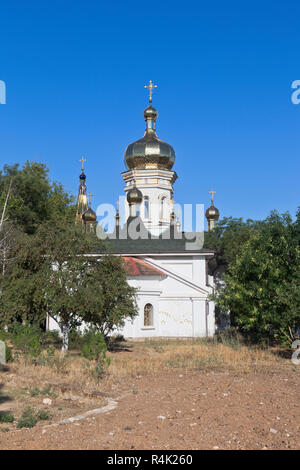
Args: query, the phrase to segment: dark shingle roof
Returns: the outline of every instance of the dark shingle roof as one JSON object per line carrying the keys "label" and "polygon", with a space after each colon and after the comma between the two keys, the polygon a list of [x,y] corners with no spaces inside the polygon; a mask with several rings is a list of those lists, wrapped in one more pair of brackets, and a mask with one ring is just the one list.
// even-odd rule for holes
{"label": "dark shingle roof", "polygon": [[[140,233],[140,238],[134,240],[128,236],[128,224],[125,224],[123,228],[117,228],[113,234],[108,235],[108,237],[105,241],[105,243],[111,253],[116,254],[147,254],[180,253],[193,254],[197,253],[201,254],[213,255],[215,251],[203,248],[204,233],[189,232],[185,233],[177,230],[175,226],[171,226],[169,233],[166,232],[158,237],[152,236],[147,230],[140,219],[136,217],[136,232]],[[97,253],[97,241],[92,252]],[[130,223],[131,219],[127,222]]]}

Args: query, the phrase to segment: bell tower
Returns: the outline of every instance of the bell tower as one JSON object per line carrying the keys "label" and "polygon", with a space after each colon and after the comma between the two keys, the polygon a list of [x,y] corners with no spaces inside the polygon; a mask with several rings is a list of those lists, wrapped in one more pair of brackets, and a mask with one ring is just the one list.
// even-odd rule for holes
{"label": "bell tower", "polygon": [[174,216],[173,211],[173,185],[177,178],[176,172],[172,171],[176,156],[172,146],[158,138],[156,132],[156,121],[158,116],[158,112],[152,105],[152,91],[158,87],[151,82],[145,86],[149,91],[149,106],[144,110],[145,128],[144,136],[140,139],[128,145],[125,151],[124,159],[127,170],[121,174],[126,185],[124,189],[126,194],[125,205],[125,219],[126,221],[132,212],[130,205],[135,196],[137,190],[141,195],[142,199],[139,203],[139,214],[147,230],[154,235],[159,235],[171,225]]}

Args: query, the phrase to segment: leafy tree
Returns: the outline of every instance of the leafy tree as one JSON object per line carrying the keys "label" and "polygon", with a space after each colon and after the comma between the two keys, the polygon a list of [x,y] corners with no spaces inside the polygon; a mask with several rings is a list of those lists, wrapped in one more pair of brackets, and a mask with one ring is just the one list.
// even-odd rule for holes
{"label": "leafy tree", "polygon": [[36,234],[32,236],[24,235],[17,249],[18,254],[10,273],[4,280],[1,306],[3,322],[16,321],[20,318],[24,321],[35,322],[40,322],[46,318],[47,314],[59,324],[63,334],[63,349],[68,349],[68,334],[71,329],[80,325],[84,322],[93,324],[107,336],[114,328],[121,326],[126,318],[132,318],[136,315],[135,290],[127,284],[125,271],[120,258],[105,252],[105,246],[99,248],[104,253],[102,257],[89,255],[91,247],[95,242],[93,233],[88,235],[62,220],[58,219],[55,224],[48,222],[40,226]]}
{"label": "leafy tree", "polygon": [[292,341],[298,334],[300,326],[300,234],[299,212],[297,216],[297,221],[293,223],[291,217],[288,213],[281,215],[274,211],[264,222],[260,224],[259,230],[254,230],[250,237],[243,245],[229,265],[228,272],[224,277],[225,287],[218,287],[215,299],[217,304],[223,311],[230,310],[231,314],[231,324],[236,325],[256,339],[272,338]]}
{"label": "leafy tree", "polygon": [[254,231],[258,231],[262,223],[262,222],[249,219],[245,221],[241,218],[225,217],[218,222],[214,231],[205,233],[204,247],[216,250],[217,261],[218,265],[223,265],[227,268],[235,259],[241,248],[249,239]]}
{"label": "leafy tree", "polygon": [[56,182],[51,182],[49,178],[49,171],[45,164],[41,163],[27,161],[20,170],[18,164],[10,166],[6,165],[0,173],[0,214],[4,206],[9,188],[11,184],[10,196],[8,201],[6,214],[8,219],[27,233],[31,234],[35,233],[39,225],[50,220],[55,220],[62,217],[71,220],[74,216],[74,212],[73,197],[64,191],[62,185]]}

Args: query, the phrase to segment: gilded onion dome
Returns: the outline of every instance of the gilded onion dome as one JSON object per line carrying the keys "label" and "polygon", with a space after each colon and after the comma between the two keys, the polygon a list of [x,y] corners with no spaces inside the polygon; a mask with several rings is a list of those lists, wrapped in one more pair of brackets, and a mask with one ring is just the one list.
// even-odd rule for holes
{"label": "gilded onion dome", "polygon": [[143,198],[142,194],[140,190],[134,186],[127,194],[127,201],[129,205],[136,204],[141,204]]}
{"label": "gilded onion dome", "polygon": [[90,222],[88,223],[94,222],[92,223],[96,222],[97,217],[95,212],[90,207],[83,213],[82,217],[85,223]]}
{"label": "gilded onion dome", "polygon": [[212,205],[206,210],[205,215],[208,221],[209,220],[218,220],[220,216],[220,213],[218,209],[213,205]]}
{"label": "gilded onion dome", "polygon": [[211,194],[211,203],[210,207],[208,207],[205,213],[206,218],[208,222],[209,224],[210,222],[211,221],[218,221],[220,216],[220,212],[219,211],[214,205],[214,200],[213,202],[215,191],[210,189],[209,194]]}
{"label": "gilded onion dome", "polygon": [[127,169],[151,169],[155,168],[171,170],[174,164],[176,156],[173,147],[167,143],[159,139],[156,134],[155,125],[158,114],[157,110],[152,105],[151,100],[149,106],[144,111],[144,116],[146,124],[145,133],[143,137],[135,142],[129,144],[125,151],[124,159]]}

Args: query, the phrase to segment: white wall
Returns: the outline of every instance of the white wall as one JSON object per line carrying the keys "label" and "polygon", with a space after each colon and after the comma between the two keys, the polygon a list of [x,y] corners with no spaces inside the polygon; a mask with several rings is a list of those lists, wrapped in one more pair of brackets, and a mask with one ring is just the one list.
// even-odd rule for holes
{"label": "white wall", "polygon": [[[166,272],[167,276],[140,276],[127,278],[129,284],[138,289],[137,300],[139,315],[132,321],[126,319],[124,328],[115,332],[122,334],[126,338],[176,337],[199,337],[212,336],[215,332],[215,324],[214,303],[209,301],[207,310],[208,294],[212,292],[212,288],[206,286],[206,274],[205,257],[197,255],[171,256],[155,255],[143,259]],[[153,327],[144,326],[144,308],[147,303],[153,304]],[[59,329],[57,324],[49,318],[49,329]]]}

